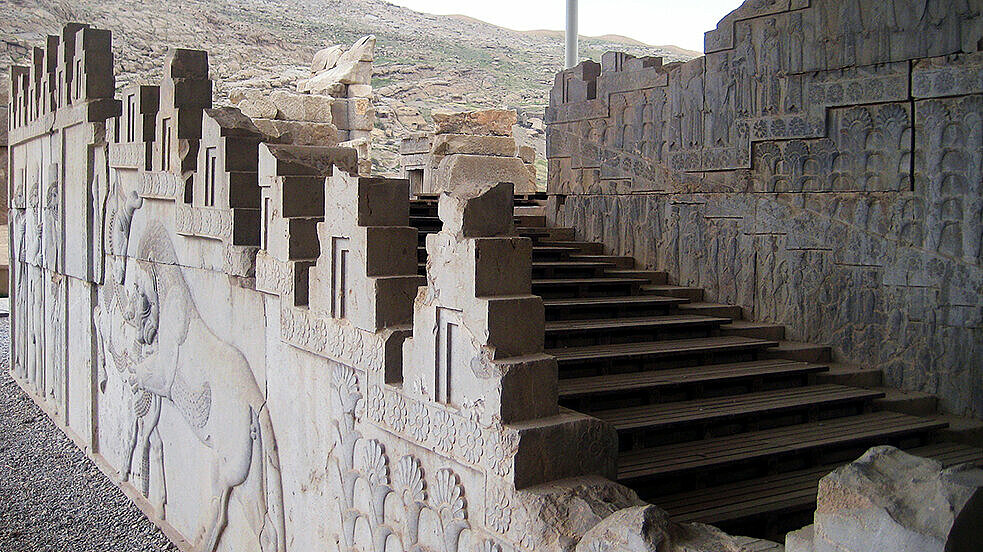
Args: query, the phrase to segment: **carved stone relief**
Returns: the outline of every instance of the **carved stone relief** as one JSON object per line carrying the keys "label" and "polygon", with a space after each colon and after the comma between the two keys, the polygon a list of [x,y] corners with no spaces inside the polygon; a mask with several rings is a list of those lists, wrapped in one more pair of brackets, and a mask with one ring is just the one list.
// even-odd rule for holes
{"label": "carved stone relief", "polygon": [[[749,316],[786,325],[789,337],[830,344],[841,361],[877,365],[895,385],[939,394],[945,411],[978,415],[983,411],[983,396],[965,391],[972,377],[961,365],[965,351],[977,350],[978,284],[981,262],[979,143],[979,95],[983,90],[979,44],[981,9],[960,0],[926,3],[899,0],[877,3],[814,0],[807,2],[746,2],[706,35],[706,56],[681,64],[650,64],[646,79],[625,79],[628,58],[590,72],[591,62],[558,75],[548,110],[549,193],[557,194],[555,222],[577,228],[587,240],[602,240],[612,254],[633,255],[641,265],[667,271],[675,283],[706,287],[708,301],[738,302]],[[587,129],[599,121],[603,125],[599,173],[579,158],[590,148]],[[622,83],[615,91],[590,100],[562,95],[564,89],[586,89],[609,82]],[[954,344],[953,351],[937,354],[941,340]],[[936,304],[936,314],[927,314],[925,304]],[[876,305],[866,312],[855,305]]]}

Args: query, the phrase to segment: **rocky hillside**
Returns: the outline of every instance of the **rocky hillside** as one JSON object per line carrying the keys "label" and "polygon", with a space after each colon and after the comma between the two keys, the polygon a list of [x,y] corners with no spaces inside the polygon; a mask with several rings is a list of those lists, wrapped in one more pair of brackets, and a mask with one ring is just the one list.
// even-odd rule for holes
{"label": "rocky hillside", "polygon": [[[373,82],[377,92],[378,120],[375,135],[376,170],[383,173],[398,172],[397,141],[407,133],[428,128],[430,111],[439,108],[509,107],[518,110],[527,141],[544,157],[545,147],[542,118],[553,76],[562,63],[562,35],[549,31],[516,32],[466,17],[423,14],[378,0],[87,0],[0,0],[4,17],[0,27],[4,50],[0,52],[0,69],[5,74],[10,63],[24,61],[28,46],[42,43],[43,35],[56,31],[67,21],[87,22],[112,31],[117,60],[117,84],[158,80],[162,59],[168,46],[207,49],[220,103],[233,87],[293,87],[296,80],[308,76],[307,66],[316,50],[335,43],[350,44],[365,33],[378,37],[376,67]],[[602,51],[615,49],[642,55],[661,55],[671,60],[688,59],[698,54],[673,47],[650,47],[619,36],[582,40],[582,55],[598,59]],[[545,176],[545,163],[541,159],[540,172]]]}

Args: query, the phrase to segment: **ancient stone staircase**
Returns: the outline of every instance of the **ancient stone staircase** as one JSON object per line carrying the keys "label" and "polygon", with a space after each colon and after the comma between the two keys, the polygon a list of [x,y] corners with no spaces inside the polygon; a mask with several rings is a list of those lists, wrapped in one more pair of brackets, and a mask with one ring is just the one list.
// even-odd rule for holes
{"label": "ancient stone staircase", "polygon": [[[703,289],[671,285],[667,273],[635,269],[633,258],[604,254],[601,243],[576,241],[574,229],[548,227],[536,200],[516,198],[516,230],[533,241],[532,288],[545,302],[545,347],[558,361],[560,405],[589,414],[611,423],[619,434],[619,481],[668,511],[677,520],[711,523],[733,533],[774,538],[810,522],[819,479],[839,464],[856,458],[872,445],[889,444],[950,464],[972,462],[983,465],[983,450],[939,439],[946,421],[885,410],[886,390],[844,384],[880,385],[879,373],[835,365],[829,347],[786,341],[783,326],[743,320],[741,307],[703,302]],[[426,271],[425,234],[439,230],[435,198],[420,198],[411,203],[411,223],[420,229],[419,273]]]}

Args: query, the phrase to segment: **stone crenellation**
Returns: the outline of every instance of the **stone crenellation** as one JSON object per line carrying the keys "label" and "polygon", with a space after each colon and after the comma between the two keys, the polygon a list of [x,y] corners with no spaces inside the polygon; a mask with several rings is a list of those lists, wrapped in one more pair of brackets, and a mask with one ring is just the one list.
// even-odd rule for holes
{"label": "stone crenellation", "polygon": [[[316,53],[309,77],[295,91],[234,91],[234,107],[215,107],[207,52],[170,49],[164,61],[163,80],[116,90],[110,32],[74,22],[33,50],[32,65],[12,68],[8,139],[12,371],[19,383],[183,551],[709,551],[775,550],[774,543],[729,536],[706,522],[706,511],[767,516],[814,507],[813,484],[859,448],[889,442],[945,463],[982,462],[983,450],[934,440],[945,421],[871,409],[883,392],[816,381],[828,370],[828,349],[783,347],[784,328],[736,324],[740,307],[699,303],[703,289],[668,285],[669,272],[683,283],[706,286],[708,296],[740,304],[756,316],[789,324],[791,334],[834,344],[838,356],[871,360],[897,382],[937,391],[949,409],[978,414],[979,301],[983,280],[973,235],[980,234],[976,102],[980,9],[954,2],[952,11],[922,11],[896,0],[887,13],[831,0],[747,2],[707,35],[707,55],[688,64],[611,54],[558,75],[549,112],[549,218],[575,224],[547,227],[541,196],[535,196],[534,150],[516,145],[516,112],[501,110],[434,114],[436,133],[403,141],[405,179],[371,176],[373,36]],[[597,242],[577,241],[576,225],[588,238],[619,236],[611,255]],[[799,535],[821,548],[825,518]],[[638,268],[625,252],[667,272]]]}
{"label": "stone crenellation", "polygon": [[[338,546],[343,550],[570,550],[579,539],[539,506],[606,496],[588,508],[597,517],[638,502],[633,493],[613,482],[616,435],[601,421],[558,407],[556,361],[543,353],[543,303],[530,289],[531,244],[512,223],[513,184],[485,183],[446,188],[437,208],[440,229],[427,235],[427,277],[418,274],[418,229],[410,224],[411,196],[408,180],[367,177],[368,144],[342,114],[372,117],[367,92],[353,81],[337,88],[322,78],[317,85],[334,96],[287,92],[242,99],[239,107],[214,108],[206,52],[170,50],[161,83],[114,89],[110,32],[72,23],[35,52],[34,66],[13,68],[10,127],[12,263],[12,372],[91,457],[111,467],[111,477],[186,550],[309,550]],[[362,41],[351,64],[357,74],[371,73],[370,41]],[[248,116],[264,99],[276,106],[276,116]],[[582,447],[595,453],[581,458],[561,452]],[[527,178],[524,162],[512,151],[513,165]],[[330,139],[316,138],[328,124]],[[560,487],[549,482],[576,477]]]}
{"label": "stone crenellation", "polygon": [[983,175],[979,174],[983,13],[978,2],[859,2],[783,0],[745,3],[706,34],[706,55],[683,64],[610,52],[598,63],[588,61],[557,76],[547,112],[549,180],[555,222],[582,230],[586,239],[601,240],[617,255],[632,255],[647,267],[668,272],[678,284],[706,288],[706,301],[740,305],[752,319],[787,325],[789,338],[829,344],[840,361],[882,370],[892,385],[937,394],[947,412],[983,416],[980,363],[983,291]]}

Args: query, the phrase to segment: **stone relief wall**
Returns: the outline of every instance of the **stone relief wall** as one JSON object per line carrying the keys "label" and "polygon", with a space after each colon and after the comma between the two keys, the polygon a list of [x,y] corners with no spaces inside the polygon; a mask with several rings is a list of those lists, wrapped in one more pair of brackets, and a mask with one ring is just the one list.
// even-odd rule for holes
{"label": "stone relief wall", "polygon": [[[409,181],[364,177],[364,145],[310,144],[268,134],[237,108],[213,108],[206,52],[170,50],[161,84],[132,86],[115,95],[110,32],[72,23],[35,53],[33,66],[13,68],[10,127],[12,272],[12,370],[18,381],[92,458],[108,466],[117,484],[186,551],[402,550],[506,552],[528,550],[572,550],[588,529],[618,509],[640,504],[633,492],[612,482],[616,444],[613,430],[598,420],[557,408],[556,360],[543,354],[543,302],[529,291],[530,241],[514,234],[510,184],[442,194],[439,212],[445,230],[428,237],[428,279],[417,276],[417,230],[409,225]],[[347,102],[344,82],[330,102]]]}
{"label": "stone relief wall", "polygon": [[668,271],[679,284],[705,287],[709,301],[741,304],[750,318],[785,324],[790,338],[833,345],[839,360],[883,369],[891,385],[938,394],[946,411],[983,417],[980,358],[983,330],[983,177],[980,173],[983,93],[983,5],[971,0],[917,1],[768,0],[746,2],[706,34],[706,56],[683,64],[610,53],[599,64],[589,61],[557,75],[548,111],[549,190],[555,219],[651,267]]}

